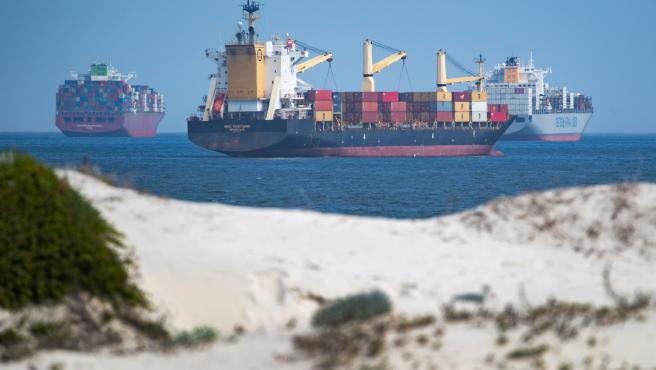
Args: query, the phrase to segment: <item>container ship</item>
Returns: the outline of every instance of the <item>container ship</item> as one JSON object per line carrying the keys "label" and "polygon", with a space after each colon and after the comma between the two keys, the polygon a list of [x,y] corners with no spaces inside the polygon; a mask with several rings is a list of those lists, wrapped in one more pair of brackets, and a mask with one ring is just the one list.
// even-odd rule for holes
{"label": "container ship", "polygon": [[[369,40],[363,42],[363,78],[361,92],[343,92],[315,89],[299,77],[304,71],[326,62],[332,62],[334,54],[289,37],[282,38],[275,36],[270,41],[260,42],[254,26],[258,18],[259,4],[248,0],[242,7],[244,19],[249,22],[246,30],[240,23],[234,41],[227,44],[223,50],[209,49],[204,53],[217,64],[217,71],[210,76],[208,91],[198,112],[191,115],[187,121],[189,140],[198,146],[232,156],[243,157],[303,157],[326,156],[363,157],[414,156],[459,156],[488,155],[493,153],[493,146],[514,120],[505,104],[489,104],[482,83],[484,76],[482,64],[478,75],[448,79],[446,72],[446,52],[437,51],[437,84],[435,92],[377,92],[373,76],[392,64],[406,59],[406,52]],[[477,83],[478,91],[449,92],[448,85],[468,82]],[[374,63],[373,47],[384,49],[390,55]]]}
{"label": "container ship", "polygon": [[515,121],[503,136],[501,140],[530,140],[563,142],[564,141],[579,141],[593,113],[592,98],[576,92],[568,91],[567,87],[551,87],[545,81],[545,75],[551,73],[550,69],[536,69],[531,54],[528,65],[522,65],[520,59],[516,57],[508,57],[505,63],[496,66],[493,71],[487,73],[485,81],[489,102],[497,104],[507,104],[509,108],[509,113],[517,117]]}
{"label": "container ship", "polygon": [[164,115],[164,104],[162,95],[145,85],[131,85],[127,83],[129,79],[134,78],[135,74],[122,75],[114,68],[107,64],[92,64],[89,73],[80,75],[73,73],[72,80],[67,80],[60,86],[56,95],[56,125],[66,136],[106,136],[153,137],[156,133],[157,128]]}

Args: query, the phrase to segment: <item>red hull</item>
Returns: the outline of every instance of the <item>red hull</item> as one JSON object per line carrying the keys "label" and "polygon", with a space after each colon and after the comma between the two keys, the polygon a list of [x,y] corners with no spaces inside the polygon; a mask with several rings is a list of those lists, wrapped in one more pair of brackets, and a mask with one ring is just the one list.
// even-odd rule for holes
{"label": "red hull", "polygon": [[159,124],[165,113],[149,112],[147,113],[121,113],[117,114],[95,113],[58,113],[56,120],[56,125],[66,136],[112,136],[135,137],[154,137]]}
{"label": "red hull", "polygon": [[287,149],[275,151],[270,151],[269,155],[285,157],[321,157],[325,156],[344,157],[424,157],[447,156],[481,156],[490,155],[493,145],[435,145],[433,146],[379,146],[357,147],[332,147]]}

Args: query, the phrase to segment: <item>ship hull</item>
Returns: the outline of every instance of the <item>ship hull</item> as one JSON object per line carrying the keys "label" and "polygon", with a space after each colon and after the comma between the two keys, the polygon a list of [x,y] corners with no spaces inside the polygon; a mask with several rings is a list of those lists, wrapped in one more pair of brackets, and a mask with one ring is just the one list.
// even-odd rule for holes
{"label": "ship hull", "polygon": [[574,142],[579,141],[587,125],[591,118],[592,113],[547,113],[543,114],[534,114],[530,120],[521,118],[514,122],[500,140],[540,141],[555,142]]}
{"label": "ship hull", "polygon": [[67,136],[74,137],[151,137],[155,136],[158,126],[165,113],[159,112],[119,113],[111,114],[99,112],[61,112],[57,114],[56,123],[57,127]]}
{"label": "ship hull", "polygon": [[346,157],[408,157],[447,156],[478,156],[490,154],[495,143],[508,127],[511,121],[504,123],[462,124],[436,124],[433,128],[413,129],[349,129],[334,131],[326,131],[316,130],[314,120],[255,120],[241,121],[217,120],[208,122],[188,121],[188,138],[195,144],[204,148],[237,157],[321,157],[325,156]]}

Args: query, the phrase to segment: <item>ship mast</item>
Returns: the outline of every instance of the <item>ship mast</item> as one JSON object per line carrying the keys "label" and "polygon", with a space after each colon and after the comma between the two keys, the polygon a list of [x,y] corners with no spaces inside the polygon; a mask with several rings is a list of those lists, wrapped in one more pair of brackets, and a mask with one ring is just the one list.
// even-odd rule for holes
{"label": "ship mast", "polygon": [[255,30],[254,26],[256,21],[259,17],[258,17],[257,13],[260,9],[260,4],[252,0],[247,0],[245,4],[243,4],[242,9],[244,13],[243,16],[244,20],[248,21],[249,27],[248,26],[249,40],[250,45],[256,43],[256,37]]}

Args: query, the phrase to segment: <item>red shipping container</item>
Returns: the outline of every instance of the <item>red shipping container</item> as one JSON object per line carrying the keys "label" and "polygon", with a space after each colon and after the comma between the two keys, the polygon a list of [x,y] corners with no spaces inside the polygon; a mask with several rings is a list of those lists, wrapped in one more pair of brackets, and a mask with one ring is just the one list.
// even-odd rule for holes
{"label": "red shipping container", "polygon": [[508,105],[506,104],[499,104],[499,112],[505,113],[507,116],[508,112]]}
{"label": "red shipping container", "polygon": [[453,122],[454,118],[453,112],[436,112],[435,115],[435,120],[439,122]]}
{"label": "red shipping container", "polygon": [[362,112],[377,112],[378,110],[378,103],[376,102],[363,101],[361,104],[362,109]]}
{"label": "red shipping container", "polygon": [[378,101],[385,102],[398,102],[399,100],[399,93],[397,92],[379,92],[378,95]]}
{"label": "red shipping container", "polygon": [[405,112],[407,107],[407,106],[406,102],[390,102],[390,111],[393,112]]}
{"label": "red shipping container", "polygon": [[453,102],[470,102],[471,100],[471,92],[453,92],[452,94],[452,98]]}
{"label": "red shipping container", "polygon": [[407,122],[407,117],[406,112],[402,112],[394,111],[390,113],[390,123],[400,123]]}
{"label": "red shipping container", "polygon": [[311,90],[306,93],[306,96],[307,100],[312,101],[322,101],[326,100],[328,101],[332,101],[332,91],[330,90]]}
{"label": "red shipping container", "polygon": [[372,112],[362,112],[361,121],[361,122],[366,123],[373,123],[378,122],[378,116],[379,118],[378,112],[374,111]]}
{"label": "red shipping container", "polygon": [[498,104],[487,104],[487,109],[488,113],[491,112],[499,112],[500,105]]}
{"label": "red shipping container", "polygon": [[488,120],[492,122],[503,122],[507,121],[508,117],[507,113],[501,112],[489,112],[488,115]]}
{"label": "red shipping container", "polygon": [[364,102],[377,102],[378,100],[378,94],[375,92],[362,92],[361,94],[362,98],[361,101]]}
{"label": "red shipping container", "polygon": [[314,107],[315,111],[332,111],[333,109],[333,105],[332,100],[328,101],[319,100],[314,102]]}

